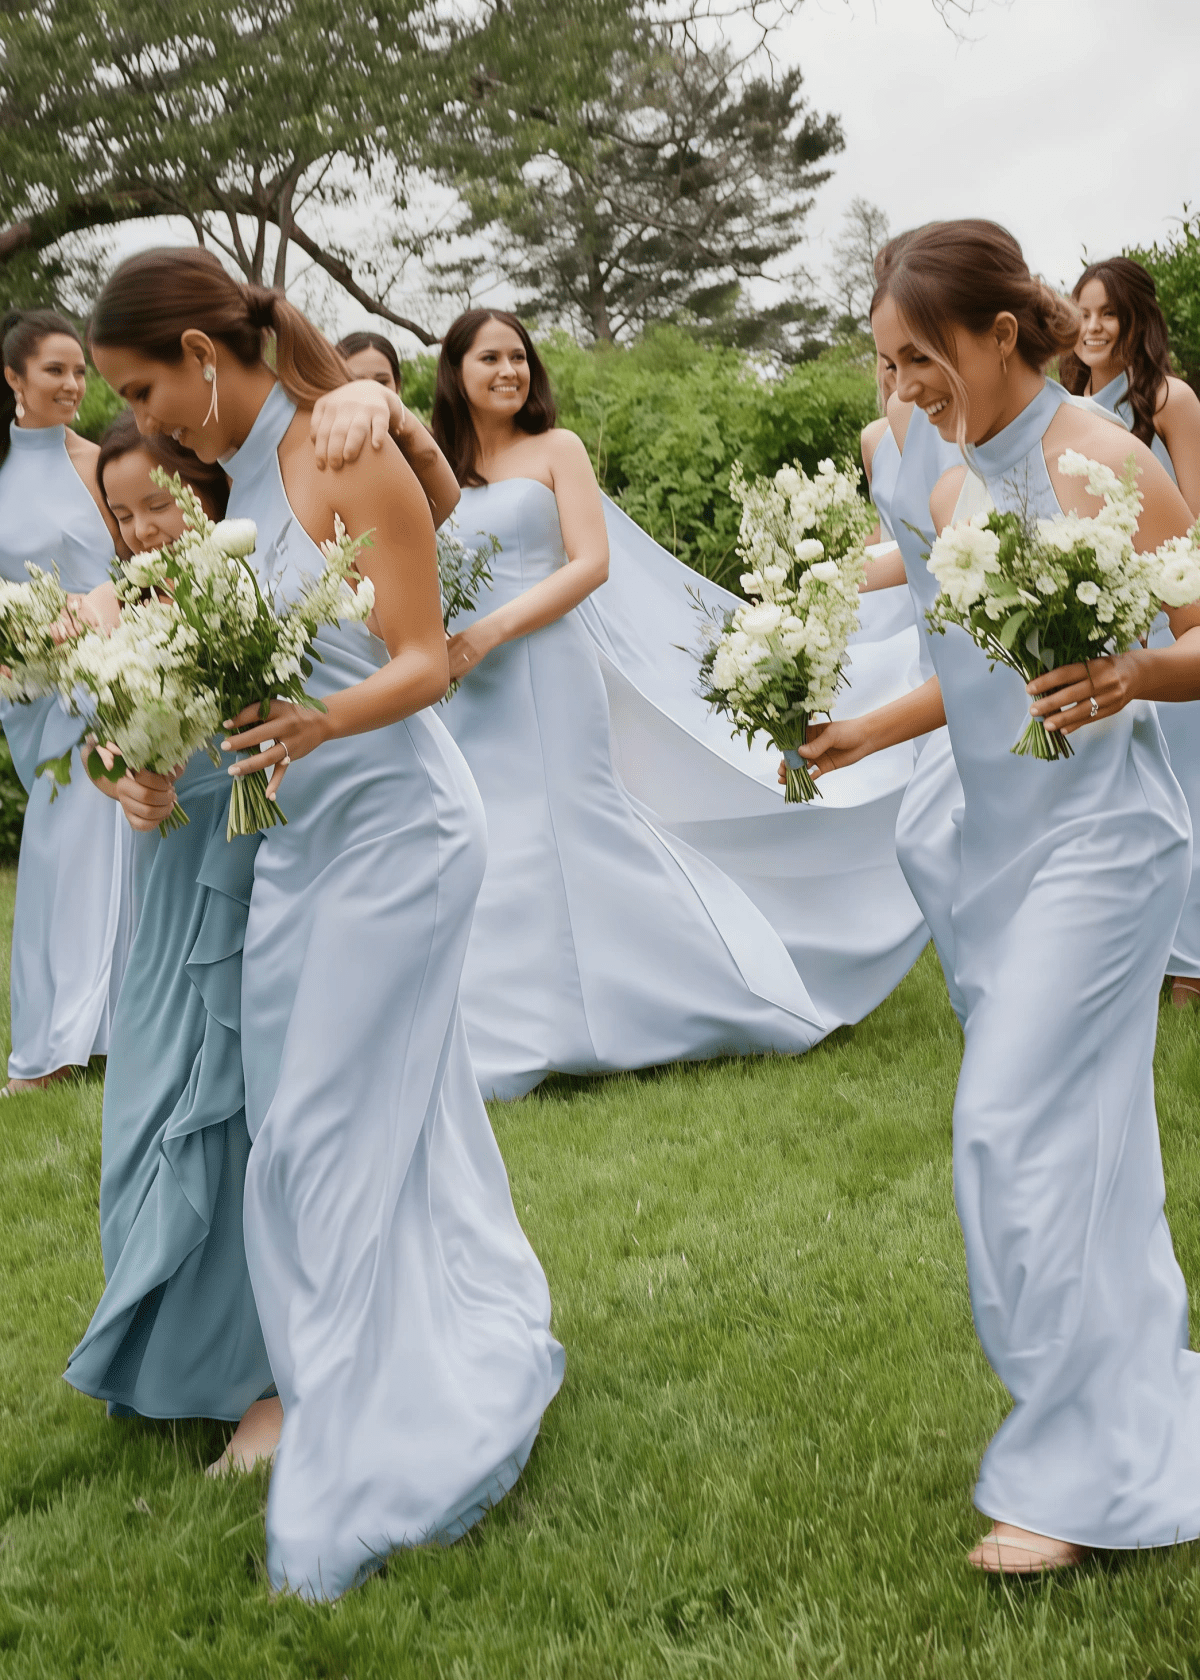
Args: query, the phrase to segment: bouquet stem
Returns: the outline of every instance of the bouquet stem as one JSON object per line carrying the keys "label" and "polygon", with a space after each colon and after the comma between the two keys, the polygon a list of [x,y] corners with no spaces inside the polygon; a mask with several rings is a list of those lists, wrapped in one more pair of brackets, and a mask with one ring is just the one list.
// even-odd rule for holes
{"label": "bouquet stem", "polygon": [[[226,834],[227,840],[256,833],[278,824],[286,825],[287,819],[276,803],[266,798],[268,779],[266,772],[259,770],[247,776],[232,778],[229,813]],[[252,751],[239,755],[244,759],[255,755]]]}
{"label": "bouquet stem", "polygon": [[160,835],[165,838],[170,832],[190,825],[190,820],[182,806],[176,801],[169,814],[158,826]]}
{"label": "bouquet stem", "polygon": [[[793,748],[784,748],[783,755],[785,770],[785,803],[807,803],[822,796],[812,777],[806,760]],[[801,744],[805,738],[802,731],[800,738]]]}
{"label": "bouquet stem", "polygon": [[1043,720],[1039,718],[1031,718],[1019,740],[1009,751],[1018,756],[1032,756],[1045,762],[1068,758],[1075,754],[1068,738],[1059,731],[1050,732],[1046,730]]}

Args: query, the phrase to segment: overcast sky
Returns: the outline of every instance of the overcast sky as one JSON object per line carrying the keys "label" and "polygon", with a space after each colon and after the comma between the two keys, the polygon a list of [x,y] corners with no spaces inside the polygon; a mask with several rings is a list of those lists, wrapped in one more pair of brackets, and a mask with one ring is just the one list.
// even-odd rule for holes
{"label": "overcast sky", "polygon": [[1074,284],[1084,246],[1093,258],[1168,235],[1186,199],[1200,209],[1200,0],[986,0],[965,29],[975,39],[957,42],[927,0],[806,0],[797,16],[776,34],[780,58],[801,65],[813,107],[840,113],[847,145],[810,218],[811,266],[818,268],[850,199],[859,194],[887,211],[893,232],[935,218],[982,214],[1002,222],[1020,238],[1031,266],[1055,283]]}

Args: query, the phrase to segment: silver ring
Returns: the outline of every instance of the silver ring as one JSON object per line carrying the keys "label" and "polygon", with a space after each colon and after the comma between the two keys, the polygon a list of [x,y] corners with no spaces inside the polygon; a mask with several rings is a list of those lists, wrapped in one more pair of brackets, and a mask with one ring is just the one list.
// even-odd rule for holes
{"label": "silver ring", "polygon": [[1090,718],[1095,719],[1098,715],[1100,707],[1097,697],[1093,695],[1090,700]]}
{"label": "silver ring", "polygon": [[281,742],[278,744],[282,747],[284,755],[280,763],[283,767],[289,766],[291,762],[290,752],[285,742]]}

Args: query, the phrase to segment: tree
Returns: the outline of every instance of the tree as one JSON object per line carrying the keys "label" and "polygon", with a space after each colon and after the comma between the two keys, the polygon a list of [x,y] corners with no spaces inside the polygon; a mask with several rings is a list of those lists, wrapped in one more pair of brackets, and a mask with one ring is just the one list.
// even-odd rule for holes
{"label": "tree", "polygon": [[860,196],[855,196],[844,213],[842,231],[832,248],[834,285],[841,313],[841,324],[855,332],[868,329],[870,302],[876,288],[874,265],[876,256],[889,237],[889,223],[886,213]]}
{"label": "tree", "polygon": [[[450,108],[444,167],[472,208],[471,232],[492,236],[495,268],[525,292],[520,308],[582,328],[593,339],[614,341],[668,316],[694,319],[745,345],[783,318],[811,318],[811,306],[796,298],[770,310],[755,310],[746,300],[745,281],[759,280],[796,249],[814,189],[830,175],[821,163],[844,144],[837,119],[807,110],[799,69],[768,75],[757,59],[739,59],[722,40],[707,46],[687,19],[665,24],[646,13],[599,6],[581,28],[592,37],[581,53],[578,40],[569,44],[571,76],[542,80],[540,101],[519,49],[543,15],[553,49],[552,6],[529,0],[493,20],[488,68],[477,76],[473,101]],[[563,85],[573,86],[574,100],[562,97]]]}
{"label": "tree", "polygon": [[1177,372],[1200,394],[1200,217],[1185,204],[1178,230],[1161,245],[1157,243],[1146,249],[1128,249],[1124,254],[1143,264],[1153,276],[1168,328],[1171,349]]}
{"label": "tree", "polygon": [[199,241],[219,247],[250,280],[282,286],[295,247],[361,305],[430,343],[435,335],[391,307],[387,257],[366,268],[324,231],[324,212],[349,201],[373,173],[391,205],[393,248],[412,249],[396,229],[403,213],[406,171],[418,168],[432,104],[443,98],[448,41],[421,0],[355,5],[352,0],[244,0],[235,8],[217,0],[19,0],[0,11],[0,125],[6,165],[0,188],[0,262],[10,297],[54,291],[63,280],[63,261],[54,248],[66,237],[132,220],[169,215],[185,217]]}

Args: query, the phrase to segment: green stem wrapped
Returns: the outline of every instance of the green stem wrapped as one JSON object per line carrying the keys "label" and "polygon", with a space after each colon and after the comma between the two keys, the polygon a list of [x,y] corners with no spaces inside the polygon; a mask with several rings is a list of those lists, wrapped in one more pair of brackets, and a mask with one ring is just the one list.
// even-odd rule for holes
{"label": "green stem wrapped", "polygon": [[1048,732],[1041,717],[1030,719],[1019,740],[1009,751],[1018,756],[1031,756],[1047,762],[1068,758],[1075,754],[1068,737],[1060,731]]}
{"label": "green stem wrapped", "polygon": [[[794,747],[783,748],[783,756],[785,768],[785,803],[807,803],[822,796],[810,772],[807,762]],[[805,743],[806,725],[799,733],[797,745]]]}
{"label": "green stem wrapped", "polygon": [[158,826],[160,835],[165,838],[170,832],[190,825],[190,820],[182,806],[176,801],[169,814]]}
{"label": "green stem wrapped", "polygon": [[[243,777],[233,777],[226,834],[227,840],[265,830],[278,824],[286,825],[287,819],[276,803],[267,798],[268,777],[265,771],[260,770]],[[257,748],[239,755],[242,760],[257,755]]]}

